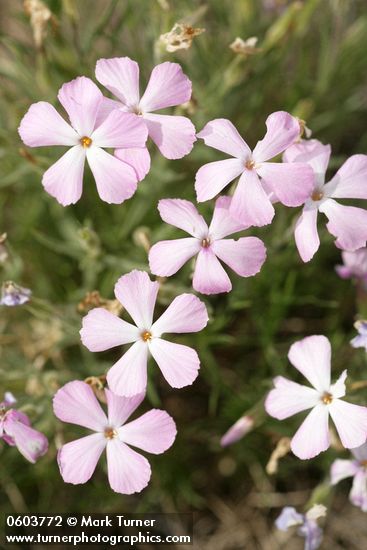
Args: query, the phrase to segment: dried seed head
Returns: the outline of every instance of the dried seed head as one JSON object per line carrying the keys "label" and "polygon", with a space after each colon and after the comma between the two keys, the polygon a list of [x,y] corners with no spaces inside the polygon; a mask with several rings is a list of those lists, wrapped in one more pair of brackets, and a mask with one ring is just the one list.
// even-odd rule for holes
{"label": "dried seed head", "polygon": [[246,56],[255,54],[261,51],[261,48],[257,48],[256,46],[258,39],[257,37],[251,37],[245,40],[239,37],[238,37],[228,46],[234,53]]}
{"label": "dried seed head", "polygon": [[24,0],[24,9],[27,14],[30,18],[31,28],[32,26],[34,40],[37,48],[41,48],[47,33],[47,26],[49,21],[51,20],[55,23],[56,21],[52,13],[48,7],[40,0]]}
{"label": "dried seed head", "polygon": [[159,40],[165,47],[166,51],[170,52],[174,52],[177,50],[190,48],[192,44],[193,38],[205,32],[205,28],[195,28],[189,25],[184,24],[180,23],[176,23],[173,27],[170,32],[161,35]]}

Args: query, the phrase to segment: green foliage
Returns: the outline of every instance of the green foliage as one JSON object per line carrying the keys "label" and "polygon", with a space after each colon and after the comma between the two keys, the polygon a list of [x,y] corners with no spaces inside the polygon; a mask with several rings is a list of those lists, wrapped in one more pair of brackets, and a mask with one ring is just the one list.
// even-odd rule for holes
{"label": "green foliage", "polygon": [[[93,78],[95,62],[101,57],[130,56],[139,62],[144,80],[154,65],[165,60],[178,61],[193,82],[193,121],[199,130],[210,118],[229,117],[251,145],[263,135],[266,116],[279,108],[306,119],[316,138],[333,145],[333,171],[352,153],[367,153],[365,53],[367,49],[367,15],[364,1],[311,0],[290,2],[281,10],[266,8],[260,0],[161,1],[49,0],[47,4],[53,13],[42,48],[35,48],[28,16],[23,11],[21,2],[1,1],[0,134],[0,233],[7,231],[9,259],[0,267],[1,280],[11,279],[33,290],[34,298],[26,307],[0,310],[0,395],[8,389],[17,395],[37,428],[46,432],[50,440],[50,452],[35,465],[27,464],[15,449],[1,445],[1,484],[6,496],[2,511],[120,511],[205,509],[213,493],[235,501],[242,494],[261,489],[267,461],[280,435],[292,435],[299,418],[281,423],[264,417],[256,430],[232,448],[221,450],[219,437],[244,412],[262,401],[275,374],[294,375],[286,357],[290,343],[309,334],[326,334],[334,344],[334,378],[347,366],[352,382],[365,378],[365,353],[349,348],[353,321],[366,304],[350,282],[340,280],[333,270],[341,255],[324,228],[320,230],[322,246],[312,263],[303,265],[296,251],[292,230],[298,211],[278,206],[273,226],[248,232],[263,237],[268,249],[268,259],[260,274],[251,280],[232,276],[233,292],[204,299],[210,312],[210,325],[201,333],[178,338],[197,349],[202,361],[201,375],[192,387],[173,392],[155,369],[151,368],[149,399],[170,412],[178,424],[178,436],[173,448],[161,457],[149,457],[153,467],[152,482],[142,495],[127,498],[113,493],[107,486],[103,466],[99,466],[91,482],[83,486],[64,485],[55,460],[56,445],[72,439],[77,431],[53,418],[51,399],[57,387],[70,380],[104,373],[121,351],[91,354],[79,342],[81,315],[77,307],[88,291],[98,290],[103,297],[111,299],[114,282],[122,274],[136,268],[148,270],[147,255],[139,237],[142,230],[151,243],[182,235],[180,231],[161,223],[156,207],[159,198],[195,198],[193,184],[196,170],[206,162],[220,157],[198,141],[191,155],[179,161],[166,161],[152,146],[152,169],[133,198],[119,207],[100,202],[90,172],[85,173],[83,197],[78,204],[64,209],[42,190],[41,174],[59,155],[57,148],[25,149],[16,131],[21,118],[32,102],[43,100],[56,104],[59,85],[81,74]],[[335,450],[307,463],[288,456],[281,460],[278,475],[267,482],[273,490],[311,490],[323,479]],[[160,34],[168,32],[176,21],[186,21],[206,29],[188,49],[169,54],[158,41]],[[162,306],[182,291],[191,291],[190,268],[185,266],[175,277],[163,282],[159,300]],[[256,35],[260,52],[245,57],[234,53],[228,46],[238,35],[244,39]],[[210,218],[213,204],[200,204],[200,211]],[[365,400],[365,389],[351,394],[356,403]]]}

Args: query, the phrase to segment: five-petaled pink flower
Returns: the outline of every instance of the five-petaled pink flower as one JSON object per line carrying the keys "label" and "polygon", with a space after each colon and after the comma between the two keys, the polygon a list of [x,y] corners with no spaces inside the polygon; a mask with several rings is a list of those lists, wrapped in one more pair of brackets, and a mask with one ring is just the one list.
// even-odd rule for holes
{"label": "five-petaled pink flower", "polygon": [[367,211],[361,208],[339,204],[333,199],[367,199],[367,155],[358,154],[348,158],[331,180],[325,184],[325,176],[332,148],[314,139],[309,141],[305,140],[288,148],[283,157],[286,162],[307,162],[312,168],[314,172],[314,181],[313,188],[309,195],[295,229],[295,238],[297,247],[301,257],[304,262],[310,261],[319,248],[320,242],[317,227],[317,216],[319,211],[325,214],[329,221],[326,225],[327,229],[336,238],[335,245],[342,249],[352,251],[366,246],[367,236]]}
{"label": "five-petaled pink flower", "polygon": [[16,400],[10,392],[6,392],[4,400],[0,404],[0,439],[3,439],[8,445],[17,447],[19,451],[29,462],[34,463],[48,451],[48,441],[45,435],[31,427],[30,421],[27,415],[13,408]]}
{"label": "five-petaled pink flower", "polygon": [[334,423],[344,448],[358,447],[367,440],[367,408],[346,402],[340,399],[346,394],[345,381],[348,372],[345,370],[335,384],[331,385],[330,377],[331,361],[331,348],[329,340],[324,336],[317,335],[307,337],[291,346],[288,357],[293,366],[311,383],[314,389],[291,381],[281,376],[276,377],[274,381],[275,389],[271,390],[266,399],[265,407],[268,414],[280,420],[287,418],[305,410],[312,409],[294,436],[291,442],[291,448],[294,454],[302,459],[312,458],[328,448],[330,444],[328,424],[330,415]]}
{"label": "five-petaled pink flower", "polygon": [[[108,89],[118,100],[105,99],[104,103],[105,113],[117,108],[131,113],[143,120],[147,128],[149,135],[164,157],[171,159],[181,158],[190,152],[196,139],[194,126],[188,118],[181,116],[173,116],[151,113],[154,111],[182,104],[190,100],[192,89],[191,82],[177,63],[165,62],[158,65],[152,71],[145,93],[140,98],[139,83],[139,64],[127,57],[120,58],[101,59],[97,61],[95,74],[98,81]],[[116,156],[132,164],[136,169],[139,179],[143,179],[149,170],[150,164],[150,157],[147,149],[139,150],[131,149],[114,151]]]}
{"label": "five-petaled pink flower", "polygon": [[350,500],[355,506],[359,507],[362,511],[367,512],[367,443],[365,443],[361,446],[351,450],[353,457],[352,459],[338,459],[333,462],[330,473],[331,475],[331,484],[334,485],[343,479],[350,477],[353,477],[353,485],[349,496]]}
{"label": "five-petaled pink flower", "polygon": [[147,383],[147,364],[149,353],[153,356],[168,383],[176,389],[192,384],[198,374],[200,363],[196,350],[186,346],[161,339],[163,333],[188,333],[201,331],[209,321],[205,305],[195,295],[185,294],[177,296],[162,315],[153,324],[153,314],[160,283],[151,281],[146,272],[135,270],[119,278],[115,286],[115,296],[133,319],[134,325],[123,320],[103,308],[92,309],[83,319],[83,324],[80,333],[83,344],[91,351],[103,351],[120,345],[133,343],[126,353],[114,364],[107,374],[107,378],[110,389],[116,394],[128,397],[145,391]]}
{"label": "five-petaled pink flower", "polygon": [[266,258],[266,250],[262,241],[256,237],[244,237],[237,240],[223,238],[246,228],[230,215],[231,197],[221,197],[217,199],[212,220],[209,227],[194,205],[187,200],[175,199],[168,199],[160,200],[158,207],[161,217],[165,222],[175,226],[189,233],[193,237],[158,242],[149,251],[149,262],[152,273],[159,276],[170,276],[177,272],[190,258],[197,256],[193,279],[193,287],[196,291],[206,294],[215,294],[223,292],[229,292],[232,288],[231,282],[219,260],[225,263],[239,275],[245,277],[252,276],[259,272]]}
{"label": "five-petaled pink flower", "polygon": [[84,166],[86,157],[94,177],[100,198],[109,203],[119,204],[133,195],[136,191],[138,179],[134,167],[106,152],[103,148],[144,148],[147,137],[146,127],[139,118],[128,113],[116,111],[106,116],[103,107],[103,95],[96,85],[87,77],[79,77],[62,86],[58,94],[58,99],[68,114],[71,125],[62,118],[51,104],[43,101],[33,104],[23,118],[19,128],[19,133],[24,143],[31,147],[59,145],[72,147],[44,173],[42,182],[46,191],[64,206],[76,203],[80,198],[82,193]]}
{"label": "five-petaled pink flower", "polygon": [[125,422],[144,399],[144,393],[128,398],[117,396],[106,388],[105,393],[108,410],[107,416],[101,407],[90,386],[81,380],[68,383],[57,392],[53,401],[54,413],[62,421],[82,426],[96,432],[62,446],[58,453],[58,461],[61,474],[65,482],[79,484],[87,482],[93,474],[102,452],[106,449],[108,474],[110,486],[117,493],[130,494],[141,491],[149,482],[151,475],[151,469],[147,459],[132,449],[129,445],[153,454],[161,454],[173,444],[176,434],[176,426],[170,415],[163,410],[153,409],[127,424]]}
{"label": "five-petaled pink flower", "polygon": [[245,225],[263,226],[271,222],[274,215],[273,201],[278,200],[285,205],[290,207],[299,206],[304,203],[311,191],[313,179],[312,171],[306,163],[281,163],[268,161],[281,153],[295,141],[301,132],[298,120],[285,112],[281,111],[271,114],[266,121],[267,131],[265,136],[252,151],[229,120],[223,119],[216,119],[206,124],[204,128],[197,136],[203,139],[205,144],[232,156],[233,158],[209,163],[201,167],[197,173],[195,184],[198,202],[202,202],[213,198],[228,184],[237,177],[241,176],[234,192],[230,210],[232,216]]}

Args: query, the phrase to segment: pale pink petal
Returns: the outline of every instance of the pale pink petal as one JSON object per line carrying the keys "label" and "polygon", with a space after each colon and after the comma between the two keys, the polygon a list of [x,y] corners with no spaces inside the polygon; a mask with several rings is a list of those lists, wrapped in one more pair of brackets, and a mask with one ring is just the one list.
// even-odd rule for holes
{"label": "pale pink petal", "polygon": [[133,167],[136,173],[138,181],[142,181],[149,172],[151,163],[149,151],[146,147],[141,148],[117,149],[114,152],[114,154],[118,159],[123,161]]}
{"label": "pale pink petal", "polygon": [[333,397],[336,398],[344,397],[346,393],[346,388],[345,381],[347,377],[347,370],[344,370],[335,383],[330,386],[330,390],[329,390]]}
{"label": "pale pink petal", "polygon": [[58,453],[57,459],[61,475],[64,481],[68,483],[77,484],[85,483],[90,479],[94,472],[99,459],[106,446],[106,439],[103,434],[97,433],[76,440],[66,444],[61,447]]}
{"label": "pale pink petal", "polygon": [[143,415],[137,419],[121,427],[118,431],[120,440],[127,444],[131,445],[149,453],[156,454],[161,454],[171,447],[175,439],[177,432],[175,423],[170,415],[165,411],[157,409],[153,409]]}
{"label": "pale pink petal", "polygon": [[100,104],[95,123],[95,128],[98,128],[102,124],[112,111],[118,109],[127,112],[127,108],[123,106],[123,104],[115,100],[103,96],[102,102]]}
{"label": "pale pink petal", "polygon": [[135,114],[123,112],[119,110],[113,110],[108,116],[92,134],[92,141],[95,146],[107,148],[125,148],[144,147],[148,136],[148,131],[146,126],[142,119]]}
{"label": "pale pink petal", "polygon": [[34,429],[27,424],[22,422],[22,418],[19,418],[19,414],[11,414],[19,411],[10,411],[6,416],[4,423],[4,430],[8,436],[12,437],[12,444],[16,445],[19,451],[26,459],[32,463],[34,463],[48,451],[48,441],[44,434]]}
{"label": "pale pink petal", "polygon": [[310,261],[320,246],[320,241],[317,228],[317,221],[318,209],[305,207],[297,221],[295,229],[295,239],[297,248],[302,260],[306,262]]}
{"label": "pale pink petal", "polygon": [[132,197],[137,188],[137,177],[135,171],[131,166],[108,153],[101,148],[93,146],[87,150],[87,159],[90,167],[95,179],[99,196],[104,201],[110,204],[119,204]]}
{"label": "pale pink petal", "polygon": [[265,404],[265,409],[269,415],[279,420],[283,420],[300,412],[311,408],[317,405],[320,401],[320,397],[318,392],[312,388],[298,384],[281,376],[277,376],[274,380],[275,389],[271,390],[266,399]]}
{"label": "pale pink petal", "polygon": [[32,147],[59,145],[71,146],[79,144],[79,136],[71,126],[62,118],[51,104],[42,101],[32,105],[22,119],[18,131],[21,138],[25,145]]}
{"label": "pale pink petal", "polygon": [[162,315],[156,320],[152,326],[152,332],[155,337],[159,337],[164,333],[189,333],[201,331],[206,326],[209,319],[205,304],[196,296],[192,294],[181,294],[175,298]]}
{"label": "pale pink petal", "polygon": [[122,58],[99,59],[96,64],[95,74],[97,80],[122,102],[125,106],[133,108],[138,106],[139,98],[139,67],[136,62],[127,57],[121,57]]}
{"label": "pale pink petal", "polygon": [[202,239],[207,237],[208,231],[208,227],[203,217],[199,213],[195,206],[189,201],[181,199],[161,199],[158,204],[158,209],[162,220],[169,224],[179,228],[193,236]]}
{"label": "pale pink petal", "polygon": [[253,429],[254,425],[254,419],[249,416],[244,416],[237,420],[227,431],[222,437],[219,444],[223,447],[226,447],[235,443],[241,439],[249,432]]}
{"label": "pale pink petal", "polygon": [[127,351],[110,369],[107,374],[108,385],[112,392],[118,395],[126,397],[132,397],[145,392],[147,383],[148,346],[142,339],[132,345]]}
{"label": "pale pink petal", "polygon": [[149,463],[146,458],[131,449],[117,438],[108,441],[107,447],[107,457],[108,477],[111,488],[117,493],[128,494],[132,494],[140,491],[147,486],[151,476],[151,469]]}
{"label": "pale pink petal", "polygon": [[111,427],[118,428],[124,424],[124,423],[138,407],[143,401],[145,397],[145,392],[140,393],[128,398],[114,394],[113,392],[106,388],[105,393],[107,401],[108,411],[108,421]]}
{"label": "pale pink petal", "polygon": [[288,354],[289,360],[319,392],[324,392],[329,390],[330,386],[331,349],[330,343],[326,336],[318,335],[312,335],[292,344]]}
{"label": "pale pink petal", "polygon": [[350,500],[354,505],[359,507],[363,512],[367,512],[367,471],[364,469],[360,469],[356,474],[353,481],[352,489],[349,496]]}
{"label": "pale pink petal", "polygon": [[95,431],[102,432],[107,424],[107,418],[90,386],[84,382],[80,381],[73,381],[68,383],[58,390],[53,399],[53,406],[54,414],[62,421],[83,426]]}
{"label": "pale pink petal", "polygon": [[367,248],[363,248],[357,250],[353,252],[343,251],[342,253],[342,257],[344,264],[343,266],[336,266],[336,270],[341,277],[348,277],[366,278],[367,274]]}
{"label": "pale pink petal", "polygon": [[90,137],[95,127],[97,116],[103,97],[102,93],[93,81],[87,77],[81,76],[63,85],[60,89],[58,95],[58,99],[68,114],[71,124],[81,137]]}
{"label": "pale pink petal", "polygon": [[159,288],[159,283],[151,280],[146,272],[134,270],[129,273],[120,277],[115,286],[114,291],[117,298],[132,318],[137,326],[143,330],[150,328],[152,324],[153,314]]}
{"label": "pale pink petal", "polygon": [[241,174],[244,169],[242,161],[235,158],[233,159],[227,159],[206,164],[201,167],[196,174],[195,181],[195,188],[198,202],[203,202],[213,198],[224,189],[227,185]]}
{"label": "pale pink petal", "polygon": [[360,462],[365,461],[367,460],[367,443],[364,443],[364,444],[358,447],[354,448],[351,449],[351,452],[354,457]]}
{"label": "pale pink petal", "polygon": [[257,174],[254,170],[245,170],[242,175],[236,188],[230,207],[230,212],[232,216],[245,225],[263,226],[271,223],[275,213],[274,209],[269,198],[264,190]]}
{"label": "pale pink petal", "polygon": [[257,169],[257,173],[263,178],[266,183],[273,191],[281,203],[289,207],[294,207],[302,205],[311,195],[314,185],[314,173],[309,165],[302,163],[274,163],[268,162],[263,164]]}
{"label": "pale pink petal", "polygon": [[361,208],[349,206],[341,205],[331,198],[320,205],[319,210],[325,214],[328,218],[327,229],[336,239],[335,244],[340,248],[353,251],[366,246],[367,236],[367,211]]}
{"label": "pale pink petal", "polygon": [[195,238],[186,238],[167,241],[162,241],[157,243],[150,248],[149,255],[149,261],[150,271],[157,276],[170,276],[176,273],[185,263],[199,252],[201,248],[201,245],[199,240]]}
{"label": "pale pink petal", "polygon": [[145,92],[140,101],[140,108],[144,111],[148,112],[178,105],[185,103],[190,100],[192,91],[192,84],[188,77],[184,74],[180,65],[176,63],[165,62],[158,65],[153,69]]}
{"label": "pale pink petal", "polygon": [[339,436],[344,447],[349,448],[355,448],[365,443],[367,439],[367,408],[346,402],[339,399],[333,399],[332,403],[329,406],[330,415],[332,418],[337,430]]}
{"label": "pale pink petal", "polygon": [[331,153],[331,146],[322,144],[321,142],[315,139],[310,140],[303,140],[299,143],[295,143],[285,150],[283,157],[283,161],[287,163],[293,162],[306,163],[311,166],[315,174],[323,178],[327,170]]}
{"label": "pale pink petal", "polygon": [[171,387],[176,388],[180,388],[192,384],[198,375],[200,364],[199,358],[195,350],[186,346],[166,341],[159,338],[153,338],[149,344],[149,348],[151,353],[158,365],[164,377]]}
{"label": "pale pink petal", "polygon": [[267,131],[264,138],[258,142],[253,152],[253,158],[256,163],[269,160],[281,153],[295,141],[300,134],[300,126],[298,120],[285,111],[277,111],[268,116],[266,123]]}
{"label": "pale pink petal", "polygon": [[134,342],[140,339],[140,335],[141,331],[135,326],[119,318],[115,315],[103,308],[94,308],[82,319],[82,328],[80,332],[82,342],[91,352],[103,351],[121,345]]}
{"label": "pale pink petal", "polygon": [[247,144],[243,139],[233,124],[228,119],[214,119],[206,124],[204,128],[196,136],[203,139],[206,145],[223,152],[231,156],[236,157],[242,161],[247,160],[251,155],[251,151]]}
{"label": "pale pink petal", "polygon": [[226,272],[216,257],[211,248],[203,248],[199,253],[196,261],[193,280],[193,288],[198,292],[209,295],[210,294],[216,294],[224,292],[229,292],[232,288],[231,282]]}
{"label": "pale pink petal", "polygon": [[343,265],[336,265],[335,268],[336,273],[338,274],[340,278],[344,279],[348,279],[353,277],[354,276],[355,276],[351,268],[347,267]]}
{"label": "pale pink petal", "polygon": [[82,147],[78,145],[71,148],[55,163],[45,172],[42,179],[42,183],[46,191],[58,201],[61,205],[65,206],[76,203],[81,197],[83,186],[83,178],[85,159],[85,152]]}
{"label": "pale pink petal", "polygon": [[227,196],[220,196],[216,201],[212,219],[209,229],[209,236],[216,240],[218,239],[222,239],[227,236],[245,229],[249,226],[239,223],[230,213],[231,197]]}
{"label": "pale pink petal", "polygon": [[357,462],[353,460],[346,460],[338,459],[333,462],[330,472],[331,478],[331,484],[334,485],[345,478],[352,477],[358,472],[359,466]]}
{"label": "pale pink petal", "polygon": [[20,411],[14,409],[10,409],[6,414],[3,422],[6,429],[6,425],[7,421],[11,420],[16,420],[28,426],[31,426],[31,423],[29,417],[24,413]]}
{"label": "pale pink petal", "polygon": [[229,239],[215,240],[211,246],[212,250],[217,257],[239,275],[243,277],[247,277],[252,276],[259,272],[266,258],[266,249],[262,241],[256,237],[245,237],[237,240]]}
{"label": "pale pink petal", "polygon": [[325,189],[333,189],[331,196],[334,198],[340,198],[363,199],[367,199],[367,155],[358,154],[348,158],[327,185]]}
{"label": "pale pink petal", "polygon": [[196,140],[195,128],[191,121],[187,118],[182,116],[176,116],[149,114],[144,114],[144,120],[148,128],[149,135],[160,151],[162,155],[169,159],[178,159],[190,153]]}
{"label": "pale pink petal", "polygon": [[330,444],[328,424],[328,418],[329,416],[328,407],[323,404],[321,404],[313,408],[301,425],[292,439],[291,444],[291,450],[299,459],[311,459],[327,449]]}

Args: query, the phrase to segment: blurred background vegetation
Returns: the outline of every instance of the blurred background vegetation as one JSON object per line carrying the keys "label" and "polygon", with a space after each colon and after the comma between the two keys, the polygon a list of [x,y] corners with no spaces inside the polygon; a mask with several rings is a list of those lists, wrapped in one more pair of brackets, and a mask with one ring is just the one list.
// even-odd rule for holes
{"label": "blurred background vegetation", "polygon": [[[175,111],[191,117],[198,130],[211,118],[226,117],[233,122],[251,146],[264,134],[264,121],[270,112],[283,109],[306,120],[315,137],[333,146],[330,175],[351,153],[367,153],[367,76],[365,63],[367,47],[367,8],[365,0],[179,0],[46,0],[48,11],[42,28],[31,22],[32,1],[4,0],[0,1],[0,232],[8,235],[0,269],[0,281],[12,280],[33,290],[33,300],[25,307],[0,309],[0,393],[12,391],[37,428],[50,438],[50,452],[35,465],[28,464],[15,449],[1,443],[1,512],[49,512],[194,511],[196,515],[196,546],[201,549],[251,549],[302,548],[303,541],[274,533],[273,521],[285,504],[301,508],[315,499],[331,507],[327,521],[324,548],[362,548],[367,536],[365,516],[347,502],[348,480],[331,493],[325,484],[331,461],[343,454],[333,449],[308,463],[288,455],[280,461],[276,475],[268,476],[265,467],[280,437],[291,436],[301,419],[279,422],[265,417],[261,404],[275,374],[296,375],[285,358],[290,344],[308,334],[323,333],[331,339],[334,351],[333,370],[334,378],[347,366],[351,383],[366,379],[365,352],[350,347],[354,319],[367,313],[366,295],[351,282],[339,280],[333,269],[341,254],[320,224],[322,245],[315,259],[305,266],[298,257],[292,231],[298,211],[279,206],[272,226],[251,232],[264,238],[269,256],[260,274],[251,280],[232,276],[233,293],[204,299],[210,312],[210,325],[201,333],[178,339],[196,348],[203,362],[199,377],[192,387],[173,392],[155,369],[151,369],[148,404],[165,408],[176,420],[179,434],[172,449],[162,456],[149,458],[153,468],[151,484],[141,495],[126,497],[110,491],[102,461],[89,484],[78,486],[63,484],[55,458],[57,446],[83,432],[54,419],[50,400],[58,387],[68,381],[103,374],[121,351],[93,355],[80,345],[78,333],[83,313],[80,303],[93,290],[110,299],[116,278],[133,268],[148,269],[146,244],[184,235],[161,222],[156,207],[159,198],[195,198],[193,183],[196,170],[204,163],[219,158],[217,153],[198,142],[189,156],[179,161],[167,161],[152,147],[152,168],[133,198],[119,207],[100,202],[89,171],[85,175],[83,196],[77,205],[64,208],[42,190],[42,172],[61,155],[57,148],[26,149],[16,132],[21,118],[32,102],[43,100],[57,105],[57,91],[62,84],[81,74],[94,78],[95,61],[101,57],[129,56],[139,62],[144,85],[154,65],[166,60],[179,62],[193,83],[192,103]],[[220,437],[238,417],[255,406],[258,413],[256,428],[240,442],[224,451],[219,444]],[[170,31],[176,22],[206,29],[187,49],[168,52],[159,36]],[[188,266],[161,285],[160,306],[166,305],[176,294],[191,290]],[[258,37],[256,48],[238,54],[229,47],[236,37],[244,39]],[[353,402],[366,403],[366,389],[351,393]],[[213,204],[200,204],[200,211],[210,218]]]}

